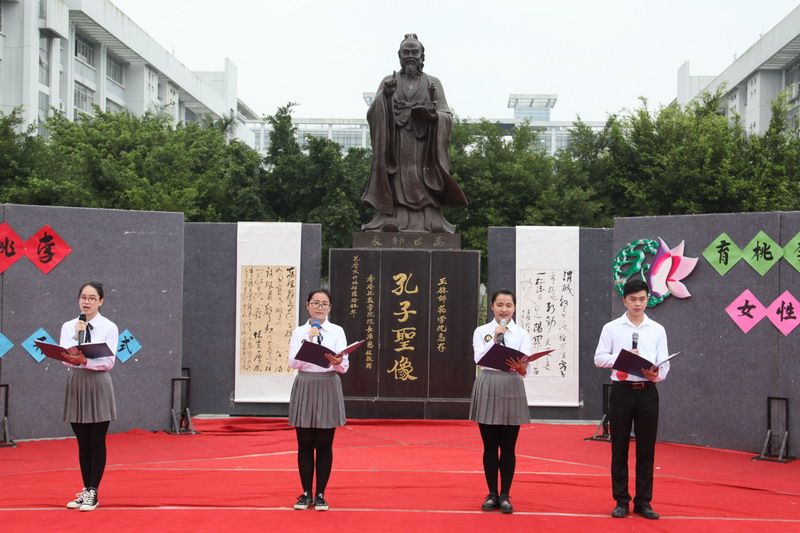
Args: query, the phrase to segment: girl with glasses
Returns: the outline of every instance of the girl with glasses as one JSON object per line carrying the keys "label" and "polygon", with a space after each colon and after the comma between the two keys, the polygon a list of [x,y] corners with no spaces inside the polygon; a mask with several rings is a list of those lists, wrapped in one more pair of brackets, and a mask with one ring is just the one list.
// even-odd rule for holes
{"label": "girl with glasses", "polygon": [[[309,319],[293,331],[289,347],[289,367],[298,370],[291,391],[289,406],[289,425],[295,427],[298,445],[298,466],[303,492],[297,499],[293,509],[302,510],[312,507],[319,511],[329,510],[324,494],[332,468],[333,453],[332,446],[336,427],[345,425],[345,412],[342,388],[339,374],[346,372],[350,366],[347,354],[339,357],[325,355],[330,365],[325,368],[295,358],[303,342],[316,342],[338,354],[348,346],[344,331],[341,327],[328,321],[331,299],[330,293],[324,289],[316,289],[308,295],[306,306]],[[316,471],[316,491],[312,491],[312,485]]]}
{"label": "girl with glasses", "polygon": [[110,422],[117,419],[113,384],[109,372],[114,366],[115,356],[88,359],[75,347],[79,344],[105,342],[112,352],[116,355],[119,335],[117,326],[113,322],[101,315],[99,311],[104,302],[104,290],[101,282],[91,281],[80,287],[78,298],[80,316],[62,324],[59,345],[66,349],[64,354],[70,373],[67,383],[63,420],[70,423],[77,439],[83,487],[75,499],[67,503],[67,508],[88,511],[94,510],[99,503],[98,492],[106,462],[106,436]]}

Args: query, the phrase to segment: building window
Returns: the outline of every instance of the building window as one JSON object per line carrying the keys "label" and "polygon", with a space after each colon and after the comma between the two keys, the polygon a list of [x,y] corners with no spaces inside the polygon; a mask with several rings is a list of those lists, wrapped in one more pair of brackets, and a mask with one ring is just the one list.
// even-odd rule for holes
{"label": "building window", "polygon": [[106,70],[106,77],[121,86],[124,86],[124,79],[123,75],[124,71],[124,67],[122,63],[114,58],[110,55],[107,55]]}
{"label": "building window", "polygon": [[113,113],[121,113],[125,111],[125,108],[117,103],[110,99],[106,99],[106,112]]}
{"label": "building window", "polygon": [[50,86],[50,61],[52,41],[46,36],[40,32],[39,47],[39,82],[46,86]]}
{"label": "building window", "polygon": [[74,117],[78,118],[80,112],[92,114],[92,105],[94,102],[94,91],[83,85],[76,82],[74,92]]}
{"label": "building window", "polygon": [[76,35],[75,44],[75,57],[80,61],[90,66],[95,67],[95,58],[94,49],[91,43]]}

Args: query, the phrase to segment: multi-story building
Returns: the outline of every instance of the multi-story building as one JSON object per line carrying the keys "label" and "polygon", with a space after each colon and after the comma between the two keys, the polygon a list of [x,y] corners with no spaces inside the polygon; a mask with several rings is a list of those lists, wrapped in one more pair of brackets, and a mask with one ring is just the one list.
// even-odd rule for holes
{"label": "multi-story building", "polygon": [[[549,94],[510,94],[507,107],[514,109],[514,118],[486,119],[490,122],[497,124],[510,135],[513,129],[525,123],[537,132],[537,138],[542,150],[551,155],[569,145],[570,137],[570,130],[575,123],[568,121],[550,121],[550,110],[556,105],[557,95]],[[365,119],[293,118],[297,140],[301,147],[305,147],[309,136],[328,139],[338,143],[344,152],[352,148],[370,148],[369,126]],[[269,145],[270,127],[264,120],[255,120],[247,123],[254,133],[254,148],[265,155]],[[363,97],[366,104],[370,105],[374,97],[374,93],[364,92]],[[591,128],[600,129],[604,128],[605,122],[586,122]],[[479,122],[480,119],[465,118],[465,122]]]}
{"label": "multi-story building", "polygon": [[72,119],[82,113],[93,115],[95,105],[102,111],[116,112],[126,110],[138,116],[150,111],[167,112],[175,122],[190,123],[206,117],[214,119],[235,117],[236,125],[233,135],[252,145],[252,131],[243,124],[259,116],[237,99],[237,69],[233,62],[226,58],[223,72],[192,72],[108,0],[0,0],[0,111],[7,113],[20,106],[26,123],[41,123],[54,108]]}
{"label": "multi-story building", "polygon": [[717,76],[690,76],[689,62],[685,62],[678,71],[678,84],[677,103],[685,105],[705,92],[714,94],[718,89],[723,92],[722,112],[730,116],[739,116],[748,133],[762,134],[768,129],[772,116],[771,105],[783,90],[787,95],[789,107],[789,124],[795,128],[800,127],[800,7],[797,7]]}

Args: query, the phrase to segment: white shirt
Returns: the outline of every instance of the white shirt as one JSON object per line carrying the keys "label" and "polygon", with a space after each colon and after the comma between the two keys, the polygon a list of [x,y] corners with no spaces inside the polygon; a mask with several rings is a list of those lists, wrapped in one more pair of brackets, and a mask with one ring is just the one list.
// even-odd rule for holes
{"label": "white shirt", "polygon": [[[531,337],[527,331],[517,325],[512,319],[506,326],[506,331],[503,339],[505,346],[519,351],[526,355],[529,355],[533,353]],[[495,319],[493,321],[478,327],[473,334],[473,341],[474,359],[476,363],[485,355],[494,344],[494,335],[495,329],[500,325]],[[532,366],[528,365],[528,374],[530,374]]]}
{"label": "white shirt", "polygon": [[[630,350],[632,346],[632,336],[634,332],[638,333],[638,345],[639,355],[653,364],[659,364],[669,356],[665,328],[645,315],[643,321],[637,326],[632,323],[628,317],[627,312],[620,317],[604,325],[599,340],[594,357],[595,365],[601,368],[611,368],[620,352],[624,348]],[[671,364],[668,362],[659,368],[658,381],[665,380]],[[647,381],[646,379],[633,375],[628,375],[625,381]],[[616,370],[612,370],[611,379],[615,381],[620,381]]]}
{"label": "white shirt", "polygon": [[[91,327],[91,343],[105,342],[109,347],[114,355],[117,353],[119,334],[116,324],[103,316],[98,312],[88,323]],[[59,345],[64,348],[70,348],[78,344],[75,328],[78,318],[63,323],[61,330]],[[102,357],[93,359],[87,358],[87,362],[79,367],[95,371],[107,371],[114,367],[116,355],[108,357]],[[67,366],[75,366],[68,363],[63,363]]]}
{"label": "white shirt", "polygon": [[[302,342],[309,342],[308,333],[311,328],[309,321],[294,329],[292,335],[289,346],[289,354],[288,361],[291,368],[307,372],[331,372],[346,373],[349,367],[349,360],[348,355],[344,355],[341,365],[331,365],[326,368],[321,367],[317,365],[296,359],[295,358],[301,346]],[[341,327],[330,322],[327,319],[321,324],[320,329],[322,336],[322,345],[328,348],[337,354],[347,347],[347,343],[345,333]]]}

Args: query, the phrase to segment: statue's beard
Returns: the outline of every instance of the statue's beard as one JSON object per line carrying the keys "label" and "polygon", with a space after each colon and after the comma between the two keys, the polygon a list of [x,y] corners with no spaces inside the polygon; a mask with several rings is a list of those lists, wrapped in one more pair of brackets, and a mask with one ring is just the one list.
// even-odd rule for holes
{"label": "statue's beard", "polygon": [[410,75],[415,76],[419,76],[422,72],[423,63],[415,61],[411,62],[411,61],[407,63],[405,61],[401,66],[401,73]]}

